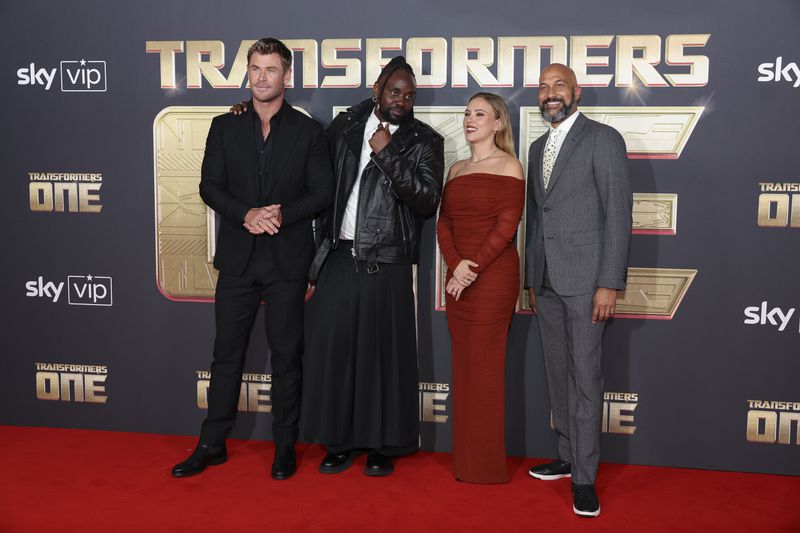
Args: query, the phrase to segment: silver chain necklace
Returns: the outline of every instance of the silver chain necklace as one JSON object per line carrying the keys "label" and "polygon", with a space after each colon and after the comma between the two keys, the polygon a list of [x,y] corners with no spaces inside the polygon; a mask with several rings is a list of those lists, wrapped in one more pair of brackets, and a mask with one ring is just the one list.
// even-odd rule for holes
{"label": "silver chain necklace", "polygon": [[470,158],[468,161],[470,163],[476,164],[481,162],[492,157],[492,156],[496,154],[499,149],[497,146],[494,151],[492,153],[485,157],[474,161]]}

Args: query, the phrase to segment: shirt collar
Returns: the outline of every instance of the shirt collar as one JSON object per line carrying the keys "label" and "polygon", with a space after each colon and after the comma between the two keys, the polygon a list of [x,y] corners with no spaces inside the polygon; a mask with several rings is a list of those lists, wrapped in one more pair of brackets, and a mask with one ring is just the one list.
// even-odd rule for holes
{"label": "shirt collar", "polygon": [[[373,110],[370,114],[365,127],[365,132],[369,132],[370,137],[377,128],[380,122],[373,108]],[[390,133],[394,134],[400,126],[388,123],[388,128]]]}
{"label": "shirt collar", "polygon": [[549,133],[555,131],[553,130],[558,130],[562,136],[566,134],[570,130],[580,113],[580,111],[577,111],[566,119],[556,128],[553,127],[551,123],[549,126]]}
{"label": "shirt collar", "polygon": [[[285,99],[277,112],[271,117],[270,122],[271,128],[279,125],[281,118],[285,114],[284,109],[289,106]],[[253,106],[253,113],[254,121],[258,126],[260,131],[261,123],[260,115],[256,112]],[[252,105],[252,99],[251,101],[251,107]]]}

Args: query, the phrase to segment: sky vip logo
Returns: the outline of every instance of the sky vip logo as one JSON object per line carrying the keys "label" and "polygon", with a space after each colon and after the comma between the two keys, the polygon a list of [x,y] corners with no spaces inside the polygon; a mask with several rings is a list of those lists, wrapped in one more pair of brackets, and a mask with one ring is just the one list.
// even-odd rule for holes
{"label": "sky vip logo", "polygon": [[770,308],[766,300],[759,306],[751,306],[744,309],[744,316],[745,314],[744,324],[749,325],[759,325],[763,326],[769,324],[778,328],[778,332],[783,332],[791,319],[795,314],[796,308],[789,308],[785,311],[779,307]]}
{"label": "sky vip logo", "polygon": [[62,92],[104,92],[107,90],[106,79],[106,61],[87,61],[82,59],[78,61],[61,61],[60,65],[61,77]]}
{"label": "sky vip logo", "polygon": [[795,62],[787,63],[784,67],[783,56],[778,56],[774,63],[770,62],[760,64],[757,71],[762,75],[758,77],[758,82],[777,82],[786,81],[792,83],[794,88],[800,87],[800,68]]}
{"label": "sky vip logo", "polygon": [[58,68],[37,67],[32,61],[27,67],[22,67],[17,70],[18,85],[43,86],[46,91],[51,90],[57,71],[59,74],[60,88],[62,92],[107,92],[107,74],[105,61],[88,61],[84,59],[70,61],[61,61]]}
{"label": "sky vip logo", "polygon": [[[69,275],[66,280],[68,305],[95,306],[113,306],[112,278],[107,276],[97,276],[89,275],[83,276]],[[58,303],[62,298],[65,282],[47,281],[40,275],[36,280],[26,281],[26,297],[35,298],[44,298],[49,300],[53,303]]]}
{"label": "sky vip logo", "polygon": [[68,296],[70,305],[107,306],[112,306],[112,278],[105,276],[96,276],[88,275],[86,276],[68,276]]}

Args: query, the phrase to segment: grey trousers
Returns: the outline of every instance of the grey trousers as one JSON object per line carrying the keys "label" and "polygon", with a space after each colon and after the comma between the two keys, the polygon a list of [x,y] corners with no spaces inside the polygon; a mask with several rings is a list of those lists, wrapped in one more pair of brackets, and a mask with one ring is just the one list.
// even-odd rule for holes
{"label": "grey trousers", "polygon": [[572,484],[595,484],[599,460],[599,444],[603,399],[603,378],[601,366],[602,340],[605,322],[592,323],[593,295],[561,296],[546,284],[536,299],[537,315],[543,350],[549,395],[555,429],[558,435],[558,450],[559,458],[570,463],[572,468]]}

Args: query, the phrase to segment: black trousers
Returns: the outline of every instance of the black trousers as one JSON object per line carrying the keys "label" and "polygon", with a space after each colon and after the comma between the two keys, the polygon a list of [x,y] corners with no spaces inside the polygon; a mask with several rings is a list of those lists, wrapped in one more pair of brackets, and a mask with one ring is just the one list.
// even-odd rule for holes
{"label": "black trousers", "polygon": [[282,281],[273,268],[265,267],[262,262],[252,259],[246,270],[240,277],[221,272],[217,283],[215,311],[216,334],[208,398],[208,413],[201,430],[200,443],[213,448],[222,446],[235,421],[246,351],[250,335],[262,298],[265,303],[265,330],[271,351],[272,383],[271,391],[273,423],[273,438],[277,446],[293,444],[297,438],[301,396],[305,281]]}

